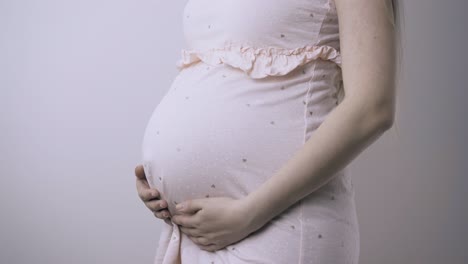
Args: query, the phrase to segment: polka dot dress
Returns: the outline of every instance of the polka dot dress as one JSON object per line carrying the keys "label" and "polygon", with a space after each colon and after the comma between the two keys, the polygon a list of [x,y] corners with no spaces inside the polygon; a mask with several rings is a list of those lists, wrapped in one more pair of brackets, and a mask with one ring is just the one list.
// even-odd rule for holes
{"label": "polka dot dress", "polygon": [[[330,113],[343,100],[343,88],[337,12],[333,0],[189,0],[183,9],[184,33],[189,48],[182,49],[180,58],[176,63],[179,72],[164,96],[156,105],[145,131],[142,144],[143,164],[150,186],[159,190],[163,199],[168,200],[168,210],[174,215],[176,205],[184,200],[225,196],[235,198],[245,197],[277,172],[305,143]],[[249,236],[216,252],[203,251],[182,232],[176,223],[168,224],[163,221],[154,263],[170,264],[179,263],[274,263],[357,264],[359,256],[359,232],[354,199],[354,191],[348,167],[336,173],[329,183],[296,203]]]}

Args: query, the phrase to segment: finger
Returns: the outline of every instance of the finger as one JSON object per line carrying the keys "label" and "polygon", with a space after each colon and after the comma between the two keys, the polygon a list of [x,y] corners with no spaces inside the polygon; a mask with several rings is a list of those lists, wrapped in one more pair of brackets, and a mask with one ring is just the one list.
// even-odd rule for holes
{"label": "finger", "polygon": [[136,187],[138,191],[145,189],[149,189],[150,187],[148,182],[146,178],[140,179],[141,178],[136,178]]}
{"label": "finger", "polygon": [[170,213],[166,210],[163,210],[154,212],[153,213],[157,218],[164,219],[170,218]]}
{"label": "finger", "polygon": [[203,237],[199,237],[193,236],[188,235],[189,239],[190,239],[196,244],[200,246],[206,246],[204,247],[215,245],[213,244],[206,240],[207,239]]}
{"label": "finger", "polygon": [[139,195],[140,199],[146,202],[155,199],[161,199],[160,194],[158,190],[154,188],[147,188],[143,187],[139,186],[141,187],[137,187],[138,197]]}
{"label": "finger", "polygon": [[208,245],[197,245],[203,250],[205,250],[210,252],[214,252],[218,250],[219,250],[219,246],[218,246],[215,244],[210,244]]}
{"label": "finger", "polygon": [[135,174],[137,175],[136,184],[137,191],[140,198],[144,201],[148,201],[155,198],[160,198],[160,194],[158,190],[150,187],[148,182],[144,171],[144,167],[140,164],[135,169]]}
{"label": "finger", "polygon": [[192,200],[188,200],[181,203],[179,204],[181,205],[185,208],[181,209],[179,209],[177,210],[183,213],[187,213],[191,214],[195,213],[200,210],[203,209],[202,204],[202,202],[200,202],[200,199],[196,199]]}
{"label": "finger", "polygon": [[197,229],[193,228],[189,228],[181,226],[179,226],[179,228],[181,231],[182,232],[189,236],[191,236],[197,238],[201,237],[200,231]]}
{"label": "finger", "polygon": [[136,181],[136,186],[138,194],[142,200],[147,201],[145,200],[152,199],[158,197],[159,197],[159,192],[158,190],[154,188],[150,188],[150,187],[146,179],[147,178],[141,179],[137,178]]}
{"label": "finger", "polygon": [[146,179],[146,174],[145,176],[144,168],[142,164],[138,164],[135,168],[135,174],[138,179]]}
{"label": "finger", "polygon": [[194,215],[181,215],[177,214],[172,217],[172,221],[178,225],[186,227],[190,227],[192,228],[196,227],[196,219],[192,216]]}
{"label": "finger", "polygon": [[154,212],[159,211],[163,209],[167,208],[167,202],[164,200],[155,199],[145,202],[145,204],[148,208],[149,209]]}
{"label": "finger", "polygon": [[141,165],[137,165],[137,166],[135,169],[136,181],[136,185],[138,192],[145,189],[149,189],[150,187],[146,177],[146,175],[144,171],[144,167]]}
{"label": "finger", "polygon": [[147,189],[150,188],[149,184],[146,178],[146,176],[144,176],[140,178],[138,176],[136,179],[136,184],[137,190],[143,189]]}
{"label": "finger", "polygon": [[168,218],[164,219],[164,220],[168,225],[172,226],[173,225],[172,221]]}

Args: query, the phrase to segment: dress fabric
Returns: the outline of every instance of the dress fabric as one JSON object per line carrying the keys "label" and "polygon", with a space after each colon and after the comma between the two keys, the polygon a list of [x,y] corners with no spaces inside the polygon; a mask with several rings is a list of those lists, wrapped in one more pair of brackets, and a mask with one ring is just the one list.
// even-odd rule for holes
{"label": "dress fabric", "polygon": [[[176,204],[185,200],[221,196],[243,198],[256,189],[284,165],[306,142],[334,108],[342,101],[344,94],[342,78],[338,23],[334,0],[189,0],[183,10],[183,29],[188,48],[182,50],[180,59],[176,63],[178,73],[168,90],[154,110],[147,125],[142,142],[143,164],[150,186],[159,190],[162,199],[167,200],[169,213],[174,214]],[[242,263],[357,264],[359,257],[359,231],[354,196],[354,190],[349,169],[345,167],[334,175],[327,184],[294,204],[249,236],[216,252],[203,251],[183,233],[175,222],[170,225],[162,221],[162,229],[153,263],[171,264],[178,263]]]}

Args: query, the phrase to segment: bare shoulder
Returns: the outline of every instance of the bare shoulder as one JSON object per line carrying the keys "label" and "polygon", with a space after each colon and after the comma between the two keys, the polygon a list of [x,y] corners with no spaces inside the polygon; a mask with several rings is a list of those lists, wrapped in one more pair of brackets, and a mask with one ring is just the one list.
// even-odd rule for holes
{"label": "bare shoulder", "polygon": [[377,105],[381,106],[392,107],[394,98],[396,57],[395,43],[395,27],[392,0],[334,0],[337,12],[339,22],[340,40],[340,49],[342,57],[342,70],[345,93],[345,97],[365,98],[367,104],[373,106]]}

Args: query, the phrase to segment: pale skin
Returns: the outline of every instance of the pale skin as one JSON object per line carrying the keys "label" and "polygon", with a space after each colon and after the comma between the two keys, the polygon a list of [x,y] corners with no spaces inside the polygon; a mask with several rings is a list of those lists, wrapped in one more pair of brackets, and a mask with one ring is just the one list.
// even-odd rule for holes
{"label": "pale skin", "polygon": [[[395,72],[396,68],[395,35],[391,0],[335,0],[339,20],[340,38],[340,47],[342,58],[342,71],[345,94],[343,101],[330,112],[327,117],[298,152],[271,177],[257,189],[239,200],[227,197],[217,197],[187,200],[181,203],[186,207],[170,217],[167,207],[167,201],[158,199],[159,191],[149,188],[141,164],[136,169],[138,194],[150,210],[159,218],[164,219],[169,224],[173,222],[179,225],[181,231],[202,249],[212,252],[223,248],[244,238],[264,225],[292,205],[330,181],[334,175],[346,166],[393,125],[395,108]],[[164,218],[166,212],[170,218]]]}

